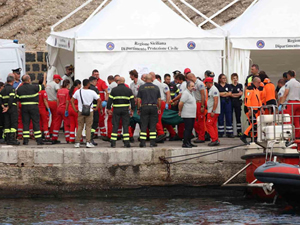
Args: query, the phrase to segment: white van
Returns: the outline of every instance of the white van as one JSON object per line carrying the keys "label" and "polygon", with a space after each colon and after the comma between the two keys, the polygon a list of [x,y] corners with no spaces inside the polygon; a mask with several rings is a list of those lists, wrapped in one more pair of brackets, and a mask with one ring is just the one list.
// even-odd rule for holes
{"label": "white van", "polygon": [[12,40],[0,39],[0,82],[6,82],[7,74],[12,73],[12,69],[22,68],[21,69],[21,76],[25,74],[26,74],[25,59],[25,45],[23,44],[18,44],[18,40]]}

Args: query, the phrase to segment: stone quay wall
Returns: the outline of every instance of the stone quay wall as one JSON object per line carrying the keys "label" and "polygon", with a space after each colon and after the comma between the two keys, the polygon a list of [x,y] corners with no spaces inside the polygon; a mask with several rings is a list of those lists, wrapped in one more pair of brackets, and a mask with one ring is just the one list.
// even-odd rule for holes
{"label": "stone quay wall", "polygon": [[33,52],[26,52],[26,72],[31,78],[31,79],[34,83],[38,82],[38,80],[43,78],[44,71],[47,71],[47,59],[48,53],[46,52],[37,52],[31,51]]}
{"label": "stone quay wall", "polygon": [[[58,147],[54,148],[48,147],[41,148],[37,147],[21,147],[16,148],[3,146],[0,150],[0,198],[15,197],[55,197],[78,196],[94,196],[98,194],[107,195],[110,190],[136,190],[143,187],[154,187],[161,186],[166,187],[182,185],[192,187],[206,187],[219,186],[243,167],[245,166],[245,162],[240,158],[244,153],[244,148],[234,149],[220,153],[171,165],[170,171],[171,173],[170,179],[167,179],[167,174],[166,165],[161,163],[159,159],[160,156],[174,156],[204,151],[198,148],[187,150],[186,149],[148,148],[141,149],[137,148],[127,149],[123,148],[109,149],[94,149],[78,148],[80,149]],[[232,182],[236,183],[245,183],[245,174],[242,174]]]}

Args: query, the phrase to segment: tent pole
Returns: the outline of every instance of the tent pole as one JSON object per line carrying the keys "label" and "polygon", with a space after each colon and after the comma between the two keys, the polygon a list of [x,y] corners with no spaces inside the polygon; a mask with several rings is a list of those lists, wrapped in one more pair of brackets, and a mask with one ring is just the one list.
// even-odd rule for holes
{"label": "tent pole", "polygon": [[180,1],[195,12],[207,20],[211,23],[218,28],[219,28],[223,31],[225,31],[222,27],[210,19],[198,10],[184,0],[180,0]]}
{"label": "tent pole", "polygon": [[80,10],[94,0],[89,0],[87,1],[83,4],[70,13],[66,16],[60,20],[55,24],[52,26],[51,27],[51,31],[54,31],[54,28],[69,18]]}
{"label": "tent pole", "polygon": [[76,31],[75,34],[76,37],[78,32],[86,23],[87,22],[101,9],[108,0],[104,0],[96,9],[97,10],[94,10],[92,14],[82,23]]}
{"label": "tent pole", "polygon": [[229,4],[214,14],[210,17],[209,16],[209,20],[207,20],[207,19],[198,25],[198,27],[201,27],[208,22],[223,12],[229,8],[236,3],[240,1],[241,0],[235,0]]}
{"label": "tent pole", "polygon": [[187,15],[174,4],[172,0],[168,0],[168,1],[181,15],[192,24],[196,26],[196,25]]}

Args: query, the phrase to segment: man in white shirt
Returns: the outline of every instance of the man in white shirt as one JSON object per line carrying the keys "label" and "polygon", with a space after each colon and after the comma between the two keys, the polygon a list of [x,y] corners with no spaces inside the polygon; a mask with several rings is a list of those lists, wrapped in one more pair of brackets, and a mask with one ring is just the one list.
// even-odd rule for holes
{"label": "man in white shirt", "polygon": [[187,77],[190,81],[194,82],[195,86],[194,96],[196,100],[197,108],[197,114],[194,128],[198,135],[198,139],[193,142],[198,143],[204,143],[205,141],[205,95],[206,89],[204,83],[198,79],[196,77],[193,73],[188,73]]}
{"label": "man in white shirt", "polygon": [[169,106],[168,105],[170,100],[170,91],[168,86],[167,85],[165,86],[156,79],[156,75],[154,72],[150,72],[150,74],[152,77],[152,83],[158,87],[160,91],[161,99],[161,109],[160,107],[161,112],[158,116],[158,122],[156,125],[157,135],[156,142],[159,143],[163,143],[166,136],[164,132],[164,129],[161,121],[164,109]]}
{"label": "man in white shirt", "polygon": [[[97,95],[95,91],[89,89],[90,85],[90,83],[88,79],[84,79],[83,82],[83,89],[77,90],[74,94],[71,100],[72,108],[73,106],[74,111],[78,113],[78,128],[75,140],[75,148],[79,148],[80,146],[80,141],[84,124],[86,124],[86,146],[87,148],[91,148],[96,147],[90,142],[91,140],[91,129],[93,121],[93,111],[97,111],[99,108],[101,109],[101,100],[99,96]],[[84,105],[89,105],[90,107],[90,115],[82,115],[83,104]],[[96,108],[93,109],[93,101],[97,99],[97,104]],[[78,102],[78,111],[75,107],[75,103],[74,105],[75,98]],[[102,112],[100,109],[100,113],[103,113]]]}
{"label": "man in white shirt", "polygon": [[[294,122],[295,130],[295,138],[298,139],[300,138],[300,118],[299,120],[300,112],[300,93],[299,88],[300,90],[300,84],[295,78],[296,74],[295,71],[288,71],[287,73],[287,77],[288,81],[285,85],[285,90],[283,96],[280,101],[280,104],[283,104],[286,100],[289,103],[293,103],[293,107],[292,105],[287,105],[286,113],[287,113],[292,116],[293,115],[294,117],[290,119]],[[281,111],[283,106],[281,105],[279,107],[279,111]]]}
{"label": "man in white shirt", "polygon": [[74,66],[71,64],[69,64],[65,66],[66,72],[64,76],[62,78],[61,84],[62,86],[62,82],[65,80],[69,80],[70,82],[70,89],[73,85],[74,81]]}
{"label": "man in white shirt", "polygon": [[[53,80],[47,84],[45,90],[47,94],[48,98],[48,102],[51,113],[51,119],[50,134],[53,134],[53,129],[55,126],[57,115],[57,92],[60,88],[60,83],[62,80],[61,76],[57,74],[56,73],[53,77]],[[58,134],[58,131],[57,132]]]}
{"label": "man in white shirt", "polygon": [[206,125],[208,132],[209,133],[211,137],[211,142],[207,145],[210,146],[216,146],[220,145],[220,143],[218,139],[218,129],[217,127],[218,117],[220,113],[220,95],[218,89],[214,86],[214,82],[212,77],[207,77],[204,81],[208,90],[207,111],[208,112]]}

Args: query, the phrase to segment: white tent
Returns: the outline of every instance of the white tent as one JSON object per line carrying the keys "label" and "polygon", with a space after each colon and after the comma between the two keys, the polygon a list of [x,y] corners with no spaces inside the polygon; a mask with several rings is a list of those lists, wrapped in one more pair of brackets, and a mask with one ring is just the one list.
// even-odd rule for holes
{"label": "white tent", "polygon": [[7,74],[12,73],[12,69],[22,68],[21,69],[21,75],[23,75],[26,73],[25,60],[25,46],[24,44],[20,44],[14,43],[14,40],[0,39],[0,81],[2,82],[6,82]]}
{"label": "white tent", "polygon": [[255,63],[260,65],[260,69],[266,71],[276,84],[277,79],[282,77],[282,73],[290,69],[299,70],[300,66],[299,60],[300,56],[300,15],[299,11],[300,5],[300,0],[260,0],[242,15],[226,27],[230,27],[228,37],[230,50],[229,53],[229,73],[237,72],[240,76],[240,82],[244,81],[249,72],[249,67],[250,63]]}
{"label": "white tent", "polygon": [[131,68],[140,71],[146,68],[159,74],[170,73],[177,69],[183,71],[187,66],[198,76],[203,77],[204,71],[208,69],[213,70],[217,74],[222,72],[222,55],[224,51],[224,37],[220,35],[214,35],[206,31],[200,29],[188,22],[179,16],[160,0],[112,0],[104,9],[81,25],[62,32],[52,32],[47,40],[48,48],[50,57],[49,61],[52,68],[47,75],[49,80],[55,72],[63,74],[63,66],[68,63],[74,63],[76,79],[81,79],[89,77],[93,69],[99,69],[101,78],[106,80],[107,75],[112,75],[119,74],[126,77],[128,83],[130,82],[128,72]]}

